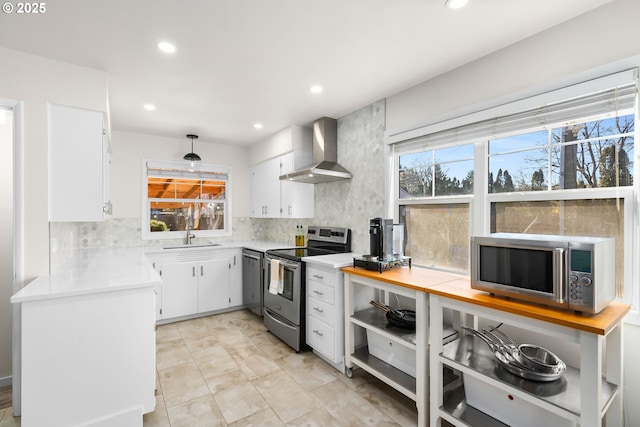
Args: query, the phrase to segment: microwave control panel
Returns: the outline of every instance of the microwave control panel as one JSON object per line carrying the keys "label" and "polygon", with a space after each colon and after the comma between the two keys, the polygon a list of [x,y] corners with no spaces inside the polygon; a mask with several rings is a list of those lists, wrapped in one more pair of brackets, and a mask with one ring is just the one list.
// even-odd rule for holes
{"label": "microwave control panel", "polygon": [[591,306],[594,300],[593,287],[593,278],[592,251],[584,250],[571,249],[569,253],[569,263],[570,267],[569,276],[569,305],[582,305]]}

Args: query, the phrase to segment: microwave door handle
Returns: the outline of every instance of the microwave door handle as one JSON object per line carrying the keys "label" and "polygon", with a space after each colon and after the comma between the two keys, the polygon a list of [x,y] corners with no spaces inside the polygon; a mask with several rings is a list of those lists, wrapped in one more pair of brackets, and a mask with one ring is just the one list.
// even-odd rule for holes
{"label": "microwave door handle", "polygon": [[564,266],[565,262],[565,248],[556,248],[554,253],[553,264],[554,275],[553,282],[553,292],[557,302],[562,303],[566,301],[565,292],[565,276],[564,272],[565,270]]}

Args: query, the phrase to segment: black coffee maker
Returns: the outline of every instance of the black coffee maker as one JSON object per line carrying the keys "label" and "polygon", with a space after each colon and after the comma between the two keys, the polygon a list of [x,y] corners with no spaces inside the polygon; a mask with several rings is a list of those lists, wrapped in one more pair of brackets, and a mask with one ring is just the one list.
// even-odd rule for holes
{"label": "black coffee maker", "polygon": [[370,219],[369,233],[370,235],[370,255],[377,258],[380,261],[384,261],[394,256],[393,249],[393,220],[376,217]]}

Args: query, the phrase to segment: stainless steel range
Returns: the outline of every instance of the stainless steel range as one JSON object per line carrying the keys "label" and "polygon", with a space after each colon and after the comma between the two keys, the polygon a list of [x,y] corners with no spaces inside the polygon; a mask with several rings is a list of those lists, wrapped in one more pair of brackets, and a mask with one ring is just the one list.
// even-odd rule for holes
{"label": "stainless steel range", "polygon": [[[307,234],[307,246],[268,250],[265,255],[264,298],[264,325],[268,330],[297,351],[305,346],[305,264],[302,260],[303,257],[325,255],[340,253],[346,253],[351,251],[351,232],[348,228],[313,226],[309,226]],[[278,277],[282,282],[280,287],[272,286],[272,279],[271,270],[272,265],[280,268],[281,273]]]}

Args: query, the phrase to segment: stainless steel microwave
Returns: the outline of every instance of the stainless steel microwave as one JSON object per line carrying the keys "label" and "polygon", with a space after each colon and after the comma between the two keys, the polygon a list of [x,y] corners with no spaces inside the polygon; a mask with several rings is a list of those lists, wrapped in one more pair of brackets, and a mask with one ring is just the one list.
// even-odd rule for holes
{"label": "stainless steel microwave", "polygon": [[488,236],[476,236],[471,238],[471,287],[497,295],[593,314],[600,312],[615,298],[615,238],[495,233]]}

